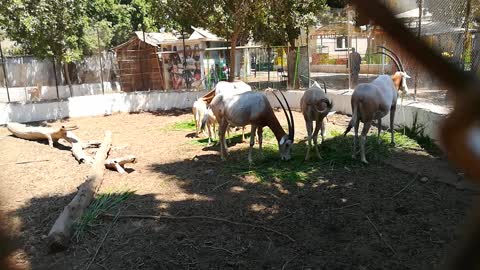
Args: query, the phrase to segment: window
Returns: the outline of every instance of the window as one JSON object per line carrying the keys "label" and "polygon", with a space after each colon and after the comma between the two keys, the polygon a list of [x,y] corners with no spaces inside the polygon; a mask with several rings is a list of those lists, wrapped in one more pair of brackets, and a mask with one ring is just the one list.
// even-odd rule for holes
{"label": "window", "polygon": [[348,50],[348,49],[350,46],[350,44],[348,44],[348,37],[344,36],[340,36],[342,37],[336,37],[335,50],[338,51],[343,51]]}

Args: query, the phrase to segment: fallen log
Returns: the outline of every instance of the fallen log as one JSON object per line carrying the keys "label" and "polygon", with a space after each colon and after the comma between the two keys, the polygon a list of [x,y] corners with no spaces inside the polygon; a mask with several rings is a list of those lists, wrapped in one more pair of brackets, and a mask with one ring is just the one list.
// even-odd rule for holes
{"label": "fallen log", "polygon": [[126,172],[123,167],[125,164],[130,163],[136,163],[136,157],[132,155],[122,157],[113,159],[107,159],[105,162],[105,167],[109,169],[113,169],[117,170],[120,174],[126,173]]}
{"label": "fallen log", "polygon": [[105,161],[111,147],[112,137],[112,133],[106,130],[104,139],[99,149],[96,153],[93,165],[84,183],[79,186],[77,194],[65,208],[55,222],[48,235],[47,240],[47,245],[51,251],[57,251],[67,249],[72,233],[72,226],[75,221],[81,217],[85,209],[91,202],[95,193],[101,184],[102,183],[105,166]]}
{"label": "fallen log", "polygon": [[60,139],[65,139],[67,132],[73,130],[78,129],[78,127],[74,125],[75,126],[61,126],[60,128],[48,127],[39,127],[27,126],[23,124],[17,123],[7,123],[7,129],[15,136],[23,139],[30,140],[48,140],[49,146],[53,148],[53,141],[57,142]]}
{"label": "fallen log", "polygon": [[94,161],[92,157],[88,156],[83,150],[85,145],[73,132],[69,131],[66,133],[65,140],[66,140],[72,144],[72,146],[71,150],[73,155],[79,163],[82,163],[93,164]]}

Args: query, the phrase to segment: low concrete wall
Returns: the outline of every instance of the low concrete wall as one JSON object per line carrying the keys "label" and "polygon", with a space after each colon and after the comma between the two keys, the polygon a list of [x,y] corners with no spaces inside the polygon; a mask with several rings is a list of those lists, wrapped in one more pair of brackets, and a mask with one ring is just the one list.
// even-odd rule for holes
{"label": "low concrete wall", "polygon": [[[108,115],[117,112],[132,112],[166,110],[177,108],[182,109],[190,108],[197,98],[204,95],[206,91],[200,92],[144,92],[122,93],[75,97],[60,101],[29,103],[0,103],[0,125],[9,122],[27,122],[60,119],[67,117],[78,117]],[[411,126],[415,115],[418,114],[417,122],[425,127],[425,135],[438,140],[437,128],[440,122],[449,112],[446,108],[432,104],[406,101],[402,104],[399,99],[395,119],[395,126],[404,125]],[[350,102],[352,91],[346,90],[329,90],[328,97],[332,100],[334,105],[333,110],[348,115],[352,114]],[[304,92],[292,90],[284,93],[293,110],[300,111],[300,100]],[[278,102],[270,92],[266,94],[272,106],[279,107]],[[389,114],[382,121],[382,125],[389,127]]]}
{"label": "low concrete wall", "polygon": [[81,117],[90,116],[107,115],[118,112],[135,112],[146,111],[167,110],[176,108],[181,109],[191,108],[195,100],[207,92],[133,92],[131,93],[120,93],[74,97],[59,101],[50,101],[30,103],[0,103],[0,124],[5,124],[8,122],[18,122],[22,123],[36,121],[51,120],[60,119],[68,117]]}
{"label": "low concrete wall", "polygon": [[[72,85],[72,89],[73,97],[79,96],[92,95],[98,95],[102,94],[102,83],[93,83],[91,84],[76,84]],[[33,88],[35,87],[9,87],[8,92],[10,96],[10,102],[23,102],[32,101],[31,94]],[[57,91],[56,86],[42,86],[40,90],[40,100],[57,100]],[[116,92],[120,91],[121,87],[119,82],[104,82],[104,91],[107,93]],[[60,99],[65,99],[71,97],[70,91],[68,86],[62,85],[58,86],[58,90]],[[0,102],[7,102],[8,100],[6,88],[0,88]]]}
{"label": "low concrete wall", "polygon": [[[428,103],[424,103],[412,101],[404,101],[402,105],[400,98],[397,105],[397,109],[395,114],[394,125],[398,127],[404,125],[411,127],[416,114],[417,116],[417,124],[425,126],[424,134],[435,140],[439,139],[438,128],[440,123],[446,116],[449,112],[448,108]],[[351,98],[352,90],[329,90],[327,96],[333,101],[333,110],[339,113],[350,115],[352,114],[351,103]],[[284,93],[290,105],[293,110],[300,111],[300,100],[303,95],[303,91],[292,91],[294,90]],[[266,94],[273,107],[279,107],[278,102],[272,94]],[[389,128],[390,116],[389,114],[382,119],[382,126]]]}
{"label": "low concrete wall", "polygon": [[[324,64],[322,65],[311,65],[310,70],[312,72],[337,73],[348,73],[348,70],[346,65],[334,65]],[[360,69],[360,73],[363,74],[382,74],[382,65],[380,64],[361,64]],[[391,68],[389,65],[385,65],[385,73],[389,73]]]}

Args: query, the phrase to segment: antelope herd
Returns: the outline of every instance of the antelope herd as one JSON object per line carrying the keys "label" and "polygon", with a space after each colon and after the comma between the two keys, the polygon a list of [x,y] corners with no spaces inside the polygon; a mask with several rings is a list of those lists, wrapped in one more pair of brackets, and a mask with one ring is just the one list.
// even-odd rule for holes
{"label": "antelope herd", "polygon": [[[272,93],[285,114],[288,128],[286,132],[277,118],[266,94],[259,92],[252,92],[251,87],[242,81],[235,82],[219,82],[214,89],[196,101],[193,106],[192,111],[194,115],[197,137],[207,126],[208,130],[209,145],[212,137],[211,126],[215,134],[215,124],[218,123],[220,150],[221,159],[225,160],[228,154],[225,134],[230,127],[240,127],[251,126],[250,146],[248,154],[248,162],[253,163],[252,154],[256,134],[258,138],[259,149],[262,156],[263,128],[268,126],[272,131],[277,141],[281,160],[290,160],[292,148],[294,143],[295,127],[294,118],[290,105],[282,91],[267,89],[264,93]],[[356,155],[359,123],[364,123],[360,138],[360,156],[362,162],[368,163],[365,156],[365,146],[366,136],[373,121],[377,120],[378,126],[378,139],[380,143],[381,119],[390,113],[390,121],[391,143],[395,144],[393,127],[397,101],[399,92],[408,93],[406,81],[410,76],[405,72],[404,67],[399,57],[392,51],[384,47],[378,46],[385,51],[376,52],[380,54],[384,54],[392,60],[398,71],[391,75],[380,75],[370,83],[362,83],[355,87],[351,100],[352,117],[344,134],[344,137],[354,127],[353,159]],[[309,160],[312,144],[318,158],[320,158],[317,142],[319,131],[323,144],[325,131],[324,119],[328,116],[334,114],[332,101],[326,95],[327,90],[325,82],[323,90],[318,83],[314,82],[304,93],[300,101],[300,107],[306,123],[308,145],[305,160]],[[280,92],[282,99],[275,92]],[[315,121],[315,130],[312,126]]]}

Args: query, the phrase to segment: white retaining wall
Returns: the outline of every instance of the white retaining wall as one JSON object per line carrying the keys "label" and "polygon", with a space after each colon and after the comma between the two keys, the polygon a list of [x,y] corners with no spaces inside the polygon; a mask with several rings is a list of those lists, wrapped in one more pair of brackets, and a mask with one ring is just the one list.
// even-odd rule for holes
{"label": "white retaining wall", "polygon": [[72,118],[77,117],[107,115],[119,112],[135,112],[146,111],[167,110],[176,108],[181,109],[191,108],[194,102],[198,97],[202,96],[207,92],[159,92],[143,92],[119,93],[100,95],[80,96],[58,101],[50,101],[30,103],[0,103],[0,124],[5,124],[8,122],[18,122],[22,123],[36,121],[60,119],[68,117]]}
{"label": "white retaining wall", "polygon": [[[102,94],[102,83],[92,83],[90,84],[76,84],[72,85],[72,89],[73,97],[79,96],[92,95],[98,95]],[[32,101],[31,93],[34,88],[33,86],[29,87],[9,87],[8,92],[10,96],[10,102],[21,102]],[[41,86],[39,100],[57,100],[57,91],[56,86]],[[104,89],[105,93],[118,92],[120,91],[120,82],[104,82]],[[58,90],[60,99],[68,98],[71,96],[70,91],[68,86],[63,85],[59,85]],[[7,102],[8,98],[6,88],[0,88],[0,102]]]}
{"label": "white retaining wall", "polygon": [[[190,108],[198,97],[202,96],[207,92],[146,92],[120,93],[74,97],[59,101],[28,103],[0,103],[0,125],[9,122],[27,122],[60,119],[67,117],[78,117],[107,115],[118,112],[132,112],[166,110],[177,108],[182,109]],[[402,105],[399,98],[395,120],[395,125],[404,125],[411,126],[415,114],[418,114],[418,124],[425,126],[425,134],[434,139],[438,138],[437,129],[440,122],[449,112],[446,108],[432,104],[407,101]],[[345,114],[352,114],[350,102],[352,91],[344,90],[337,91],[329,90],[328,97],[332,100],[334,105],[333,110]],[[293,110],[300,111],[300,100],[304,91],[292,91],[284,92],[290,105]],[[270,92],[267,96],[273,107],[279,107],[278,102]],[[382,121],[382,125],[389,127],[389,114]]]}
{"label": "white retaining wall", "polygon": [[[402,105],[400,98],[399,97],[394,121],[394,125],[397,126],[405,125],[411,127],[416,113],[417,115],[417,124],[424,126],[424,134],[435,140],[439,139],[438,128],[442,119],[449,113],[448,109],[444,107],[427,103],[423,103],[411,101],[404,101]],[[351,105],[350,103],[352,91],[346,90],[329,90],[327,96],[333,101],[333,110],[339,113],[351,115],[352,114]],[[300,111],[300,100],[303,94],[303,91],[292,91],[294,90],[286,92],[285,95],[290,105],[293,110]],[[272,94],[267,94],[269,100],[274,107],[279,107],[278,101],[276,99]],[[382,119],[382,126],[389,127],[390,120],[390,116],[389,114]]]}

